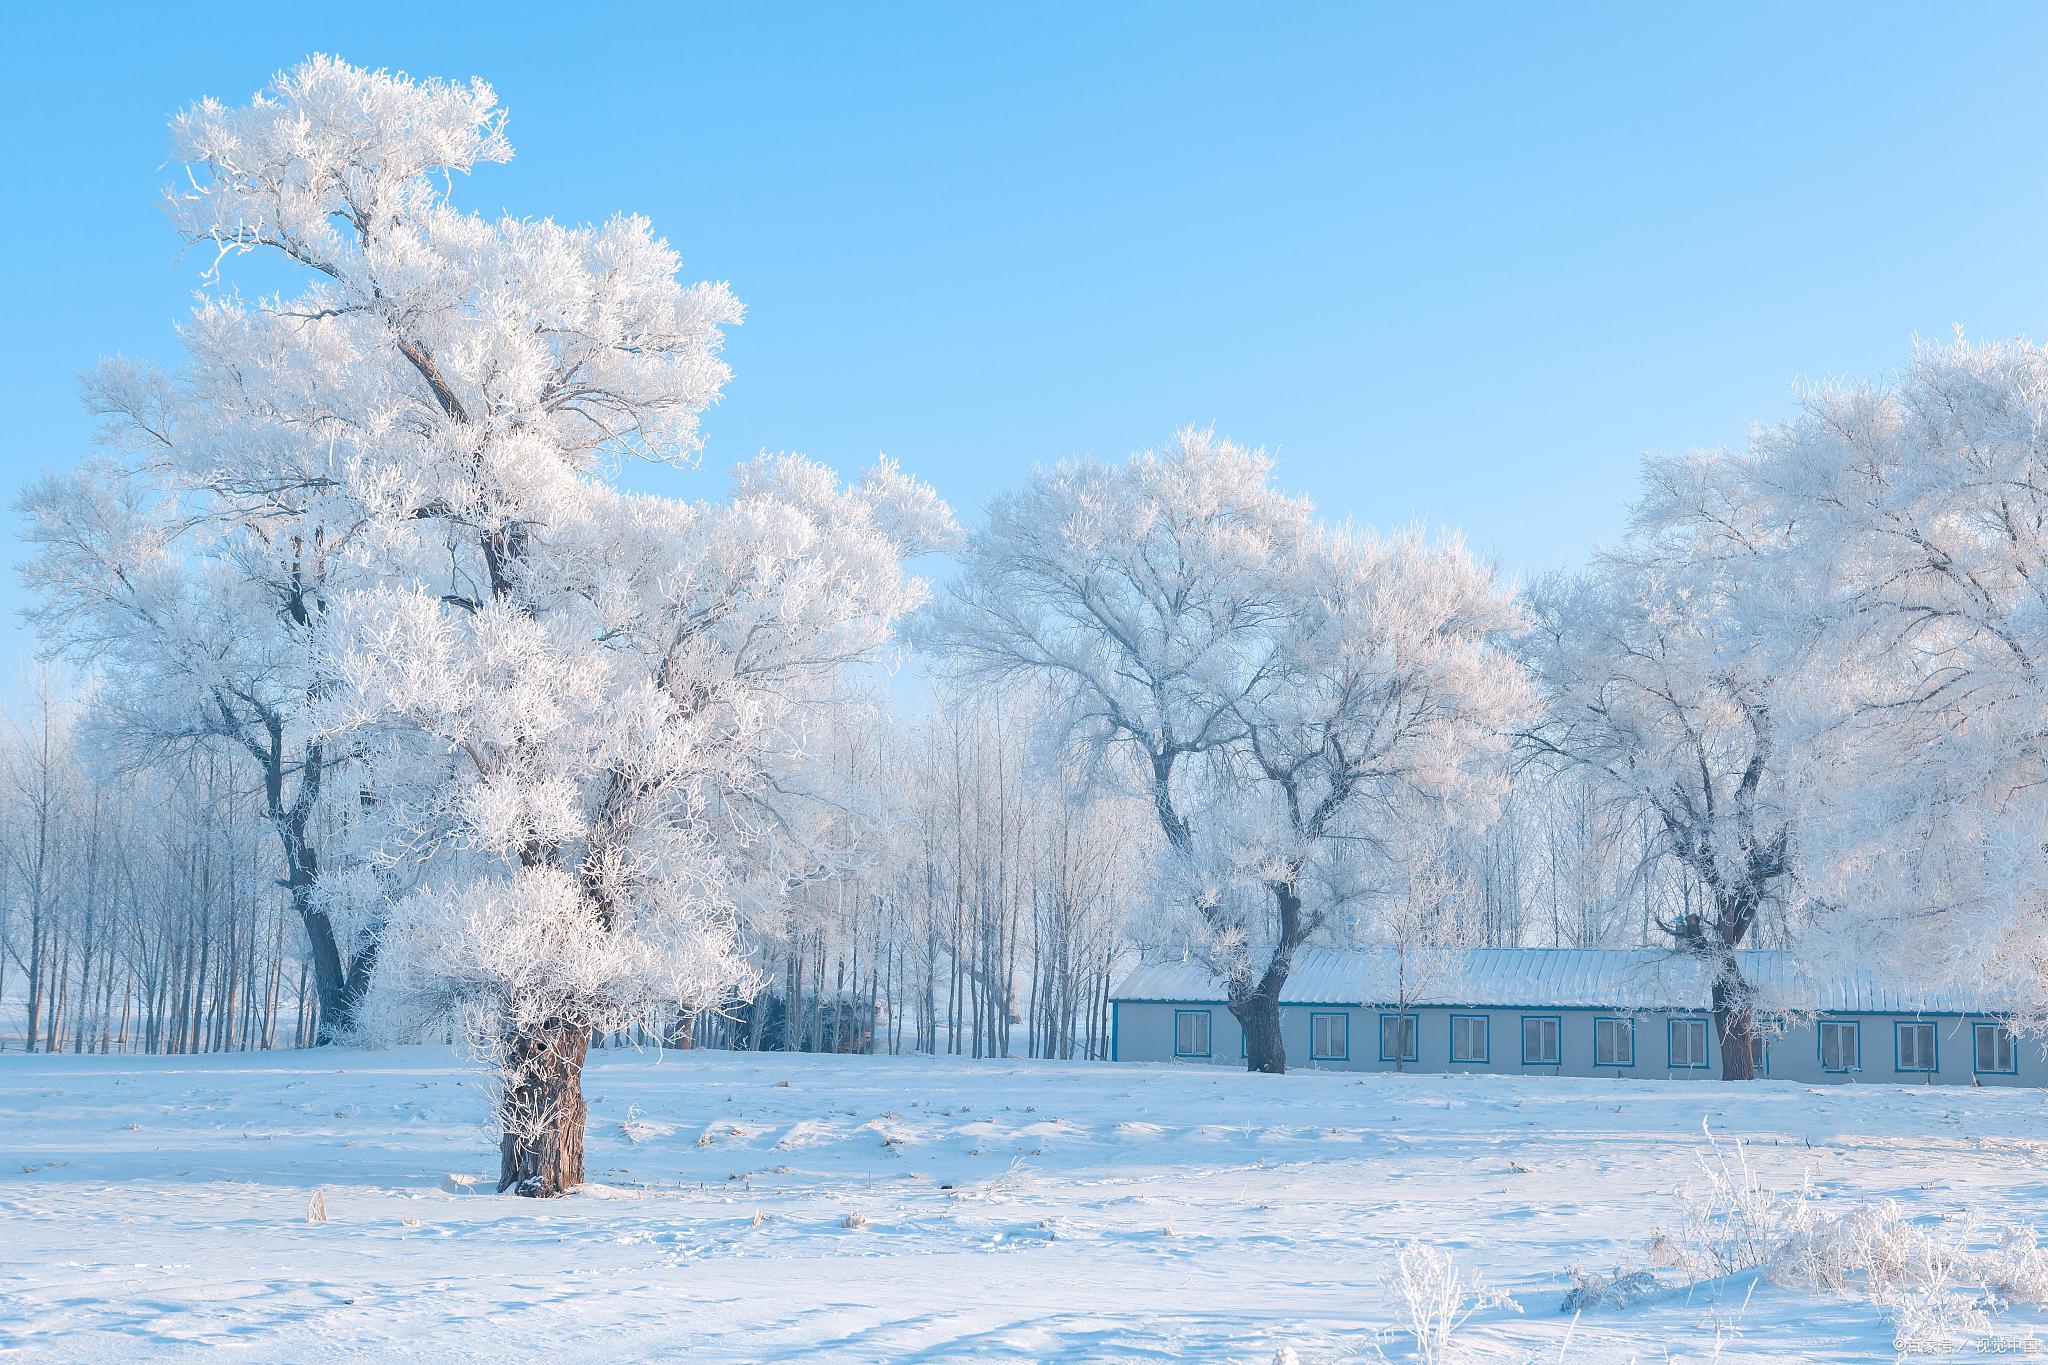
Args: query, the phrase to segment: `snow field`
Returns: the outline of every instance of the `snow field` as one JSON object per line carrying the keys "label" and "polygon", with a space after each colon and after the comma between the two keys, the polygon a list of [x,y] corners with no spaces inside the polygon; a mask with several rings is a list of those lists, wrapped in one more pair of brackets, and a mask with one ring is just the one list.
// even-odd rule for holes
{"label": "snow field", "polygon": [[[485,1091],[444,1049],[168,1058],[0,1056],[0,1344],[25,1359],[429,1359],[1230,1360],[1413,1359],[1389,1278],[1402,1245],[1419,1238],[1515,1296],[1522,1310],[1484,1309],[1459,1333],[1454,1354],[1483,1361],[1892,1360],[1893,1325],[1861,1298],[1791,1290],[1751,1274],[1667,1290],[1634,1307],[1570,1318],[1558,1312],[1571,1269],[1637,1268],[1653,1230],[1674,1227],[1709,1140],[1740,1141],[1759,1181],[1839,1203],[1894,1197],[1928,1227],[2034,1223],[2048,1190],[2048,1098],[2035,1091],[1297,1073],[1274,1079],[1219,1068],[763,1054],[598,1052],[588,1070],[590,1186],[557,1202],[498,1198]],[[2039,1315],[2014,1307],[1998,1323],[2013,1338],[2043,1329]],[[328,1221],[308,1220],[317,1192]]]}

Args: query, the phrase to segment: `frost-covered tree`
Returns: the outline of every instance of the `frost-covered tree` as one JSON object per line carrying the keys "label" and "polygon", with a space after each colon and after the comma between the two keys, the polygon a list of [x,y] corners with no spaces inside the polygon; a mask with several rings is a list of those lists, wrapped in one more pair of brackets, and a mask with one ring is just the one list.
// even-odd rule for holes
{"label": "frost-covered tree", "polygon": [[1540,768],[1577,774],[1622,812],[1647,812],[1657,836],[1645,851],[1674,859],[1705,893],[1703,903],[1661,923],[1679,950],[1700,959],[1709,977],[1724,1078],[1749,1079],[1755,1003],[1735,955],[1773,904],[1782,904],[1793,869],[1797,759],[1782,737],[1784,678],[1804,653],[1798,623],[1762,607],[1760,564],[1776,543],[1737,483],[1719,477],[1711,457],[1649,462],[1648,490],[1629,538],[1584,573],[1547,578],[1531,594],[1534,623],[1523,650],[1544,691],[1541,717],[1522,736],[1523,757]]}
{"label": "frost-covered tree", "polygon": [[645,1022],[717,997],[746,971],[733,949],[734,888],[820,711],[847,694],[847,665],[871,658],[921,591],[901,560],[947,523],[931,493],[882,465],[850,489],[809,461],[765,458],[742,469],[723,504],[624,493],[607,480],[623,459],[683,464],[699,449],[697,418],[727,377],[719,345],[740,309],[724,286],[681,283],[674,252],[637,217],[587,227],[471,213],[454,203],[459,176],[511,154],[490,88],[423,81],[315,57],[241,108],[203,101],[173,125],[190,174],[171,206],[186,239],[213,247],[219,269],[253,256],[289,273],[298,292],[248,302],[231,295],[204,301],[188,331],[202,436],[171,432],[249,500],[286,506],[295,536],[323,555],[317,608],[300,627],[309,653],[307,740],[353,756],[347,867],[323,867],[314,903],[381,927],[365,1022],[387,1032],[451,1014],[502,1077],[502,1188],[550,1196],[582,1179],[581,1063],[593,1030]]}
{"label": "frost-covered tree", "polygon": [[1523,705],[1522,674],[1497,643],[1520,622],[1517,608],[1461,546],[1316,523],[1307,502],[1276,490],[1266,455],[1189,430],[1165,450],[1140,453],[1118,467],[1084,459],[1037,472],[1025,489],[998,499],[966,551],[963,571],[932,621],[932,633],[966,675],[990,681],[1029,680],[1057,700],[1075,741],[1125,765],[1149,796],[1168,850],[1163,903],[1188,915],[1188,946],[1223,977],[1253,1071],[1285,1070],[1277,1004],[1298,949],[1394,876],[1399,844],[1414,823],[1484,814],[1501,787],[1502,734]]}
{"label": "frost-covered tree", "polygon": [[[437,291],[462,270],[504,270],[509,261],[467,261],[445,178],[509,156],[489,88],[413,84],[314,58],[242,111],[207,101],[178,115],[171,128],[183,175],[165,200],[176,233],[203,261],[208,285],[180,331],[185,360],[170,373],[121,360],[104,362],[84,382],[84,397],[101,422],[101,452],[81,469],[37,483],[20,500],[33,557],[24,571],[45,645],[94,668],[122,761],[134,772],[225,742],[250,768],[281,849],[284,881],[304,929],[327,1037],[348,1030],[375,959],[375,935],[338,932],[318,894],[320,810],[347,759],[306,725],[315,690],[316,631],[337,590],[374,579],[382,548],[363,534],[372,513],[403,497],[408,456],[432,445],[442,398],[454,401],[429,319]],[[244,255],[269,256],[322,284],[299,296],[242,297],[223,271]]]}
{"label": "frost-covered tree", "polygon": [[1902,372],[1880,383],[1820,385],[1805,392],[1794,420],[1759,430],[1746,452],[1725,459],[1716,477],[1741,484],[1763,508],[1783,547],[1771,563],[1774,584],[1797,588],[1798,608],[1820,634],[1805,695],[1817,716],[1807,762],[1828,776],[1828,801],[1818,803],[1801,870],[1841,913],[1841,934],[1864,953],[1877,946],[1926,974],[1997,983],[2026,1015],[2048,1016],[2048,855],[2048,474],[2048,349],[2028,341],[1982,344],[1960,340],[1916,347]]}

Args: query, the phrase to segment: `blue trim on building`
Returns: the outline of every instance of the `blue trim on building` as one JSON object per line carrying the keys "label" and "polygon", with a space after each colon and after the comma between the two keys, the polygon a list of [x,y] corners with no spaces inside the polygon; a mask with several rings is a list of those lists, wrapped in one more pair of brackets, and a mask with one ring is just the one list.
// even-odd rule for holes
{"label": "blue trim on building", "polygon": [[[1831,1074],[1845,1074],[1861,1070],[1860,1020],[1818,1019],[1815,1024],[1816,1059],[1824,1072]],[[1832,1027],[1846,1028],[1854,1041],[1855,1061],[1847,1066],[1829,1067],[1825,1061],[1825,1039],[1827,1030]]]}
{"label": "blue trim on building", "polygon": [[[1419,1060],[1419,1015],[1415,1013],[1384,1012],[1379,1014],[1379,1060],[1383,1062],[1414,1062]],[[1387,1037],[1386,1022],[1392,1019],[1404,1019],[1409,1022],[1406,1031],[1410,1051],[1408,1055],[1397,1057],[1387,1055],[1386,1045]]]}
{"label": "blue trim on building", "polygon": [[[1450,1062],[1454,1064],[1490,1064],[1490,1015],[1452,1014],[1449,1023]],[[1456,1056],[1457,1026],[1460,1020],[1474,1020],[1480,1024],[1481,1055],[1474,1057],[1461,1057]]]}
{"label": "blue trim on building", "polygon": [[[1894,1073],[1918,1074],[1939,1072],[1939,1050],[1938,1031],[1932,1022],[1920,1020],[1894,1020]],[[1930,1064],[1907,1067],[1902,1063],[1903,1052],[1902,1043],[1903,1033],[1906,1028],[1926,1028],[1933,1056]]]}
{"label": "blue trim on building", "polygon": [[[1977,1021],[1972,1024],[1972,1036],[1971,1054],[1973,1075],[2018,1075],[2018,1040],[2005,1025],[1997,1021]],[[2004,1068],[1985,1068],[1980,1065],[1981,1051],[1979,1040],[1980,1030],[1996,1030],[2005,1035],[2007,1043],[2006,1049],[2010,1065]]]}
{"label": "blue trim on building", "polygon": [[[1593,1066],[1614,1069],[1629,1069],[1635,1066],[1635,1024],[1633,1018],[1611,1015],[1595,1016],[1594,1027]],[[1601,1023],[1618,1023],[1625,1029],[1628,1043],[1628,1060],[1624,1062],[1600,1062],[1599,1057],[1600,1027]]]}
{"label": "blue trim on building", "polygon": [[1110,1022],[1109,1057],[1112,1062],[1120,1060],[1118,1048],[1120,1031],[1119,1026],[1121,1001],[1112,1000],[1112,1014]]}
{"label": "blue trim on building", "polygon": [[[1535,1014],[1520,1016],[1522,1035],[1521,1042],[1522,1066],[1562,1066],[1562,1016],[1557,1014]],[[1548,1059],[1533,1059],[1528,1054],[1528,1039],[1527,1024],[1533,1020],[1549,1021],[1553,1026],[1553,1041],[1555,1045],[1555,1055]]]}
{"label": "blue trim on building", "polygon": [[[1577,1014],[1611,1010],[1618,1007],[1586,1004],[1555,1005],[1549,1004],[1467,1001],[1431,1001],[1417,1003],[1416,1009],[1442,1009],[1462,1011],[1489,1010],[1509,1013],[1566,1011]],[[1854,1012],[1863,1017],[1882,1018],[1909,1015],[1916,1020],[1983,1019],[1982,1010],[1911,1010],[1873,1008]],[[1388,1002],[1294,1000],[1281,1002],[1280,1008],[1352,1009],[1366,1011],[1384,1008]],[[1196,1000],[1162,997],[1118,996],[1113,1000],[1133,1004],[1200,1004],[1223,1008],[1228,1002],[1219,998]],[[1635,1011],[1640,1014],[1667,1014],[1675,1007],[1664,1005],[1646,1005]]]}
{"label": "blue trim on building", "polygon": [[[1310,1061],[1349,1061],[1349,1013],[1340,1011],[1311,1011],[1310,1016]],[[1341,1051],[1318,1053],[1315,1046],[1316,1021],[1327,1018],[1336,1020],[1342,1027]]]}
{"label": "blue trim on building", "polygon": [[[1667,1021],[1667,1069],[1705,1069],[1710,1065],[1711,1035],[1707,1020],[1693,1016],[1670,1017]],[[1699,1051],[1700,1061],[1681,1063],[1675,1060],[1675,1034],[1679,1025],[1698,1028],[1701,1045]]]}

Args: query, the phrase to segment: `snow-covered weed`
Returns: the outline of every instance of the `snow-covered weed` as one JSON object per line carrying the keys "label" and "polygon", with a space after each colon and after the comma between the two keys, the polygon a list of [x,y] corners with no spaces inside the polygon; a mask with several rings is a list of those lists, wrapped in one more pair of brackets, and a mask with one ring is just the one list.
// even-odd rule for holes
{"label": "snow-covered weed", "polygon": [[1606,1275],[1571,1267],[1566,1271],[1573,1284],[1560,1305],[1560,1312],[1576,1315],[1588,1311],[1627,1309],[1657,1294],[1664,1287],[1655,1275],[1646,1270],[1625,1271],[1617,1269]]}
{"label": "snow-covered weed", "polygon": [[1969,1221],[1944,1234],[1917,1223],[1896,1200],[1858,1202],[1833,1210],[1814,1194],[1809,1178],[1790,1191],[1771,1190],[1757,1177],[1740,1142],[1725,1148],[1709,1133],[1710,1155],[1701,1158],[1701,1177],[1679,1193],[1681,1217],[1675,1230],[1653,1233],[1649,1249],[1652,1259],[1706,1279],[1753,1269],[1785,1287],[1861,1298],[1880,1309],[1892,1323],[1902,1349],[1953,1351],[1983,1340],[1994,1331],[1993,1316],[2009,1301],[2048,1305],[2048,1259],[2031,1228],[2007,1227],[1992,1250],[1971,1251],[1974,1227]]}
{"label": "snow-covered weed", "polygon": [[1504,1292],[1487,1285],[1479,1275],[1462,1272],[1450,1252],[1413,1240],[1400,1249],[1388,1285],[1405,1310],[1408,1331],[1415,1341],[1415,1357],[1430,1365],[1446,1360],[1454,1335],[1476,1313],[1494,1307],[1520,1312],[1519,1304]]}
{"label": "snow-covered weed", "polygon": [[1701,1278],[1719,1277],[1771,1266],[1787,1239],[1810,1219],[1812,1207],[1810,1177],[1791,1193],[1769,1189],[1750,1163],[1746,1149],[1740,1141],[1724,1146],[1705,1126],[1709,1150],[1699,1158],[1699,1177],[1679,1192],[1680,1218],[1676,1233],[1653,1235],[1652,1252],[1668,1265]]}
{"label": "snow-covered weed", "polygon": [[644,1118],[640,1115],[637,1106],[632,1106],[620,1126],[622,1133],[630,1143],[637,1145],[655,1138],[667,1136],[674,1132],[674,1126],[668,1123]]}
{"label": "snow-covered weed", "polygon": [[2041,1247],[2034,1229],[2009,1225],[2001,1231],[1999,1245],[1978,1258],[1986,1288],[2005,1302],[2048,1308],[2048,1252]]}
{"label": "snow-covered weed", "polygon": [[324,1189],[316,1188],[309,1201],[306,1217],[308,1223],[325,1223],[329,1221],[329,1215],[324,1195]]}

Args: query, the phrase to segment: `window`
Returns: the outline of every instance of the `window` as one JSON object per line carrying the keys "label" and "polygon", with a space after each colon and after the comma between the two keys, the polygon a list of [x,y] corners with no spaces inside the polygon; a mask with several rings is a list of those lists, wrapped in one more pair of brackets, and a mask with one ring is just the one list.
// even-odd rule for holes
{"label": "window", "polygon": [[1768,1074],[1768,1054],[1766,1042],[1760,1033],[1752,1032],[1749,1041],[1751,1072],[1753,1076],[1764,1076]]}
{"label": "window", "polygon": [[1932,1023],[1914,1022],[1897,1022],[1895,1026],[1896,1050],[1896,1070],[1903,1072],[1932,1072],[1938,1069],[1935,1027]]}
{"label": "window", "polygon": [[1418,1056],[1417,1016],[1412,1014],[1381,1014],[1380,1019],[1380,1061],[1416,1062]]}
{"label": "window", "polygon": [[1852,1021],[1834,1021],[1822,1020],[1819,1025],[1819,1041],[1820,1061],[1824,1071],[1843,1072],[1860,1069],[1860,1044],[1859,1025]]}
{"label": "window", "polygon": [[1668,1055],[1670,1068],[1705,1068],[1708,1064],[1708,1045],[1707,1022],[1702,1019],[1671,1019],[1668,1026]]}
{"label": "window", "polygon": [[1340,1013],[1313,1013],[1311,1017],[1311,1037],[1310,1054],[1311,1060],[1348,1060],[1348,1015]]}
{"label": "window", "polygon": [[1176,1010],[1174,1018],[1175,1026],[1175,1056],[1180,1057],[1206,1057],[1210,1055],[1210,1033],[1211,1013],[1207,1010]]}
{"label": "window", "polygon": [[2016,1058],[2013,1034],[2003,1025],[1998,1023],[1977,1023],[1973,1027],[1975,1061],[1974,1070],[1981,1074],[2016,1074]]}
{"label": "window", "polygon": [[1482,1063],[1490,1060],[1489,1019],[1484,1016],[1453,1016],[1451,1020],[1450,1056],[1451,1062]]}
{"label": "window", "polygon": [[1629,1067],[1633,1065],[1633,1022],[1626,1019],[1602,1018],[1595,1020],[1595,1064],[1599,1066]]}
{"label": "window", "polygon": [[1561,1020],[1556,1016],[1525,1016],[1522,1021],[1522,1060],[1524,1065],[1558,1065],[1560,1061]]}

